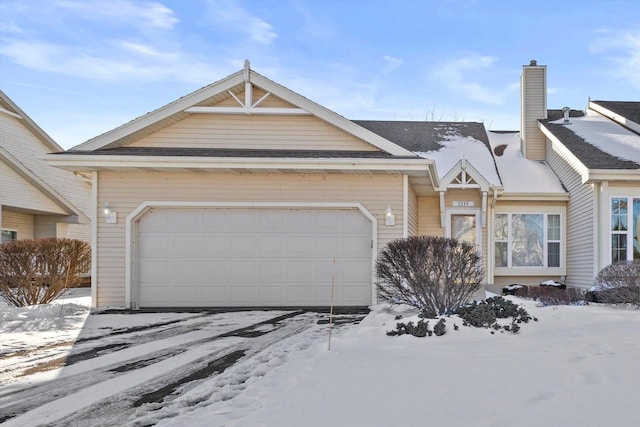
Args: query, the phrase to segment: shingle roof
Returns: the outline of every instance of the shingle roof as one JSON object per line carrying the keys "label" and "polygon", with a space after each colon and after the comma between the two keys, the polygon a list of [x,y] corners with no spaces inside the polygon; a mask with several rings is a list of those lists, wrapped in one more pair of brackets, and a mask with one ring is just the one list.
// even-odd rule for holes
{"label": "shingle roof", "polygon": [[353,122],[412,152],[421,152],[436,151],[443,147],[439,142],[447,139],[452,136],[472,137],[482,142],[491,150],[485,128],[482,123],[468,122],[440,122],[418,121],[382,121],[354,120]]}
{"label": "shingle roof", "polygon": [[589,169],[621,169],[634,170],[640,168],[640,165],[632,161],[619,158],[605,152],[586,141],[581,137],[577,135],[566,126],[550,123],[550,119],[539,121],[555,136]]}
{"label": "shingle roof", "polygon": [[622,101],[591,101],[625,118],[638,124],[640,124],[640,102]]}
{"label": "shingle roof", "polygon": [[138,156],[212,157],[229,158],[239,157],[246,158],[262,158],[266,157],[283,158],[356,158],[409,159],[419,158],[416,156],[397,156],[381,151],[348,151],[334,150],[330,151],[314,150],[273,150],[198,148],[158,147],[120,147],[116,148],[93,150],[75,150],[57,153],[54,154],[77,155],[115,155]]}

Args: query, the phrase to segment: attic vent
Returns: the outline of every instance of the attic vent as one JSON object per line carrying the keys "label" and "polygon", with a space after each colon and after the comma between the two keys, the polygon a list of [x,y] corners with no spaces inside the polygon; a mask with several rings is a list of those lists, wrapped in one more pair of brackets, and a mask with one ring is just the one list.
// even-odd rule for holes
{"label": "attic vent", "polygon": [[570,107],[565,107],[562,109],[564,121],[563,119],[563,125],[569,125],[571,124],[569,120],[570,113],[571,109]]}
{"label": "attic vent", "polygon": [[499,145],[494,148],[494,154],[498,156],[502,156],[507,146],[506,144],[501,144],[503,145]]}

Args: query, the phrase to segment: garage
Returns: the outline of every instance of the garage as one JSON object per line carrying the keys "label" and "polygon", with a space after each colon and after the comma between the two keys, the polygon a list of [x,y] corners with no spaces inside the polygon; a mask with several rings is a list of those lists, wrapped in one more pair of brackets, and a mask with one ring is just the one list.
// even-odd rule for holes
{"label": "garage", "polygon": [[197,207],[152,207],[137,219],[135,232],[134,287],[140,307],[296,307],[329,306],[331,299],[331,285],[334,281],[334,305],[339,306],[366,306],[372,303],[372,221],[357,208]]}

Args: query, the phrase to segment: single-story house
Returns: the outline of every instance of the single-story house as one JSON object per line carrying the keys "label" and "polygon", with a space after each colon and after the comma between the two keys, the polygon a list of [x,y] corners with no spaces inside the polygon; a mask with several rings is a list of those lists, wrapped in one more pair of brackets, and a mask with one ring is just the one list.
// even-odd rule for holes
{"label": "single-story house", "polygon": [[[377,301],[373,268],[379,249],[394,239],[415,235],[434,235],[456,237],[475,243],[484,260],[485,284],[534,283],[549,279],[569,281],[572,270],[569,246],[572,191],[545,158],[546,134],[546,69],[533,64],[523,69],[523,128],[522,132],[488,132],[480,122],[350,121],[252,70],[247,62],[242,70],[71,149],[47,156],[50,165],[92,177],[93,303],[98,306],[154,307],[261,306],[327,306],[332,302],[339,306],[367,306]],[[591,278],[580,285],[591,285],[593,266],[588,267]]]}
{"label": "single-story house", "polygon": [[91,186],[86,178],[79,177],[68,171],[54,168],[46,164],[43,158],[48,153],[59,152],[64,150],[48,135],[2,91],[0,92],[0,219],[2,243],[19,239],[29,239],[49,237],[59,237],[76,238],[90,242],[90,230],[89,209],[91,197]]}

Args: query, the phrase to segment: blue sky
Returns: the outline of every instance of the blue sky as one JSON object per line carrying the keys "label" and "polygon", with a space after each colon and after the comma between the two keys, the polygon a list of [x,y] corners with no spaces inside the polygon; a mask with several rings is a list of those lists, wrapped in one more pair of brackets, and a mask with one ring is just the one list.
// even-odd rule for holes
{"label": "blue sky", "polygon": [[0,0],[0,88],[63,147],[67,149],[241,69],[246,58],[255,71],[350,119],[483,121],[489,129],[519,129],[519,77],[522,65],[533,59],[548,67],[548,108],[585,108],[588,99],[640,101],[640,0],[585,1],[439,0],[410,1],[320,0],[239,1],[197,0],[148,1],[128,0]]}

